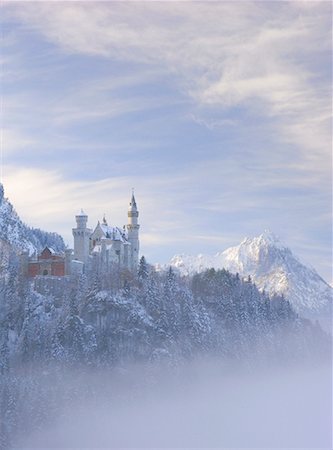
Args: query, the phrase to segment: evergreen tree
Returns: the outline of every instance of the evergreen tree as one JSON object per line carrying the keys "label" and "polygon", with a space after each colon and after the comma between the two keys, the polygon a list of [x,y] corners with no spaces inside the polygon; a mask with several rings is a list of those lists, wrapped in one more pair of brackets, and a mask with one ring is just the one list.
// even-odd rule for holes
{"label": "evergreen tree", "polygon": [[53,360],[61,362],[66,360],[66,353],[63,343],[64,345],[64,328],[62,324],[60,323],[57,327],[52,337],[51,346],[51,357]]}
{"label": "evergreen tree", "polygon": [[144,256],[143,255],[140,259],[139,263],[138,274],[138,278],[139,282],[143,284],[147,279],[149,274],[148,267],[146,260]]}
{"label": "evergreen tree", "polygon": [[159,314],[159,312],[160,306],[162,302],[161,300],[157,282],[155,273],[151,273],[149,276],[147,283],[146,296],[145,301],[146,307],[149,313],[150,314],[151,314],[153,318],[157,318]]}

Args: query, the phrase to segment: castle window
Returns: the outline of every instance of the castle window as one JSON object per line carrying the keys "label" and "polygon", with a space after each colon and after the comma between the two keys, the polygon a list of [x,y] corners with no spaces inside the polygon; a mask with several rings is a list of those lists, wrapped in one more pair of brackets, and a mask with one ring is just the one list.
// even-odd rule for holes
{"label": "castle window", "polygon": [[48,270],[46,269],[43,270],[43,274],[44,276],[48,275]]}

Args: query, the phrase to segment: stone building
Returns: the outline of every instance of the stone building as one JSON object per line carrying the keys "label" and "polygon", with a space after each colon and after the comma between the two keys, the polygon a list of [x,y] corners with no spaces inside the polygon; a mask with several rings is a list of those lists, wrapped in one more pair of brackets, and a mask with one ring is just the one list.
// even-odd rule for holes
{"label": "stone building", "polygon": [[63,253],[58,253],[49,247],[45,247],[39,255],[34,255],[29,257],[28,253],[21,254],[21,266],[24,274],[29,277],[34,278],[41,276],[45,277],[62,277],[81,274],[89,264],[97,261],[104,269],[112,271],[116,267],[120,269],[126,269],[130,271],[136,272],[139,260],[139,228],[138,219],[139,213],[133,192],[128,211],[128,223],[121,228],[109,225],[105,217],[99,222],[93,230],[88,227],[88,215],[82,210],[76,217],[76,227],[72,229],[74,241],[74,250],[68,249]]}
{"label": "stone building", "polygon": [[105,217],[99,222],[93,230],[87,227],[88,217],[82,210],[76,217],[76,228],[73,228],[74,250],[72,265],[76,262],[80,262],[86,265],[94,257],[111,270],[115,266],[133,271],[137,270],[139,259],[139,229],[138,218],[139,214],[134,194],[133,192],[129,206],[128,213],[128,223],[121,228],[109,225]]}
{"label": "stone building", "polygon": [[65,276],[66,272],[66,259],[65,254],[60,254],[56,252],[50,247],[45,247],[39,255],[30,257],[29,258],[27,254],[23,254],[21,258],[23,263],[23,269],[25,274],[29,277],[35,277],[40,275],[47,276],[51,276],[60,277]]}

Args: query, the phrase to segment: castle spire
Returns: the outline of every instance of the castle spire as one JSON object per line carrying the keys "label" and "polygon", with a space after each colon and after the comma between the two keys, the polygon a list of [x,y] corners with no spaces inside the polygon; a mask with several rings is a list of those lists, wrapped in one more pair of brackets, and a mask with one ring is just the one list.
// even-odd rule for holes
{"label": "castle spire", "polygon": [[139,213],[136,202],[134,194],[134,189],[132,189],[132,195],[131,200],[129,204],[128,215],[127,234],[130,245],[130,268],[135,271],[137,270],[139,255],[139,230],[140,226],[138,223],[138,219]]}
{"label": "castle spire", "polygon": [[132,195],[131,200],[129,206],[129,211],[137,211],[137,207],[134,193],[134,188],[132,188]]}

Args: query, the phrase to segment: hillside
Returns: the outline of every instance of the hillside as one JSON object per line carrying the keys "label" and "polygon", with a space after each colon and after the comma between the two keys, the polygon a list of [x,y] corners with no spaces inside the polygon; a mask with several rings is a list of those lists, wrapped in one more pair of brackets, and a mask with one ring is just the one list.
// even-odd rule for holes
{"label": "hillside", "polygon": [[1,248],[10,248],[17,252],[28,251],[30,255],[36,252],[40,252],[45,246],[49,246],[53,248],[57,251],[62,251],[66,248],[63,239],[58,233],[46,232],[39,229],[31,228],[24,224],[16,212],[13,206],[8,199],[4,197],[4,189],[2,184],[0,184],[0,242]]}

